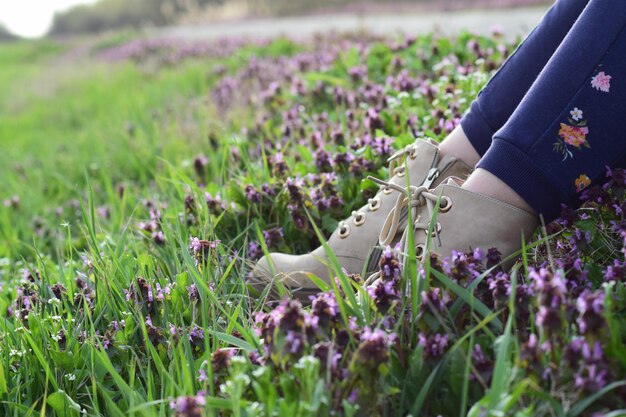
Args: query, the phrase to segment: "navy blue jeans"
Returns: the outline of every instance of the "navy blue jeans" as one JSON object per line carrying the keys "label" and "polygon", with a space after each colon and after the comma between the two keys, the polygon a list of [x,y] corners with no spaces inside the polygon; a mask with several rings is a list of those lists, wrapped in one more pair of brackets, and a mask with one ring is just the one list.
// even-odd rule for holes
{"label": "navy blue jeans", "polygon": [[535,211],[550,220],[558,215],[562,203],[577,206],[577,193],[593,182],[602,179],[607,166],[622,166],[626,158],[626,133],[622,127],[626,114],[626,0],[558,0],[535,29],[482,90],[460,123],[473,146],[482,157],[477,166],[494,174],[516,191]]}

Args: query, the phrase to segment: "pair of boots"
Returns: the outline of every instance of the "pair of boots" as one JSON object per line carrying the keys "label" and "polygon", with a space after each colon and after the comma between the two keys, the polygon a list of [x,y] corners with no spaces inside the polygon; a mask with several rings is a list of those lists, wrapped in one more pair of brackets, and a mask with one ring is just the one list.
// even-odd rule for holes
{"label": "pair of boots", "polygon": [[[418,260],[424,260],[431,251],[443,257],[450,255],[453,250],[466,251],[477,248],[487,249],[495,246],[506,257],[520,249],[523,235],[527,240],[538,225],[536,216],[518,208],[491,198],[462,189],[462,178],[466,178],[473,170],[462,161],[453,157],[441,157],[435,144],[421,139],[389,158],[391,181],[373,180],[381,184],[379,192],[365,205],[341,222],[327,243],[346,273],[368,277],[378,271],[380,257],[385,246],[400,247],[405,255],[414,249]],[[320,290],[309,276],[314,275],[327,282],[334,276],[325,248],[321,246],[309,254],[299,255],[272,253],[258,261],[250,274],[249,287],[260,294],[266,287],[278,281],[300,299],[306,301]],[[408,247],[408,233],[414,233],[413,248]],[[413,224],[408,226],[409,210]]]}

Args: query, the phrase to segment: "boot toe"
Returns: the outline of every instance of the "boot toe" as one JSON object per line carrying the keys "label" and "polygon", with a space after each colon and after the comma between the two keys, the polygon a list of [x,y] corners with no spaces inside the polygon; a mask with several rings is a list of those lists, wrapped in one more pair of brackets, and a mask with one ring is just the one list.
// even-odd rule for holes
{"label": "boot toe", "polygon": [[[260,294],[269,286],[278,281],[284,286],[291,291],[300,299],[308,301],[309,296],[321,291],[310,278],[311,274],[317,276],[326,281],[328,280],[328,274],[326,266],[309,254],[305,255],[293,255],[278,253],[272,253],[261,258],[256,264],[252,270],[248,278],[248,285],[255,293]],[[272,293],[272,298],[276,295]]]}

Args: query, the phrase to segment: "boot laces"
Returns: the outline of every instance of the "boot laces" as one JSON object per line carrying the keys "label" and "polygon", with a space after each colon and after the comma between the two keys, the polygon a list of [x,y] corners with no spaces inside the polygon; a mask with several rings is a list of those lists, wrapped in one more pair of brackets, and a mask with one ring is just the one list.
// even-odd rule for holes
{"label": "boot laces", "polygon": [[393,154],[387,159],[389,172],[389,177],[393,176],[397,173],[398,169],[403,169],[402,165],[403,161],[406,156],[410,157],[411,159],[415,159],[418,154],[418,147],[416,143],[413,143],[406,146],[402,149],[398,151]]}
{"label": "boot laces", "polygon": [[[415,142],[408,145],[393,154],[387,159],[389,176],[392,177],[394,176],[404,169],[403,162],[406,156],[414,160],[418,155],[418,146]],[[377,179],[373,179],[373,181],[379,183],[383,189],[387,190],[392,189],[397,190],[401,190],[401,194],[406,192],[405,188],[398,187],[389,182]],[[368,202],[369,211],[373,211],[376,209],[376,205],[380,203],[371,198]],[[355,218],[360,215],[364,216],[362,212],[356,211],[351,212],[351,218]],[[349,219],[347,219],[339,223],[341,227],[346,226]],[[365,220],[361,221],[357,221],[357,226],[363,224]],[[344,238],[350,233],[343,234]],[[398,217],[400,214],[400,210],[398,210]],[[371,179],[374,177],[367,177]]]}
{"label": "boot laces", "polygon": [[[367,177],[372,181],[399,192],[394,206],[388,215],[384,223],[379,236],[379,245],[384,246],[390,245],[396,236],[401,225],[401,213],[404,208],[411,210],[411,214],[413,221],[413,228],[408,227],[404,228],[401,238],[398,244],[408,255],[409,248],[406,247],[408,240],[408,233],[413,233],[418,230],[424,230],[427,234],[431,226],[431,220],[436,210],[437,204],[440,200],[439,196],[429,191],[428,185],[415,186],[411,186],[404,188],[396,184],[389,182],[370,176]],[[380,277],[380,272],[376,272],[366,279],[365,286],[373,285]],[[439,235],[440,229],[436,225],[432,232],[437,239],[439,244],[441,244]],[[426,217],[423,219],[419,212],[421,207],[426,207]],[[428,255],[425,249],[420,255],[420,261],[424,261]]]}
{"label": "boot laces", "polygon": [[[369,176],[368,179],[399,192],[399,194],[393,207],[389,213],[384,223],[379,236],[379,245],[386,246],[392,243],[400,228],[403,209],[411,210],[411,216],[413,220],[413,230],[428,230],[430,226],[430,220],[434,212],[439,196],[430,192],[428,186],[424,185],[405,188],[393,183]],[[419,214],[419,207],[426,206],[428,216],[424,220]],[[404,231],[400,243],[403,247],[406,240],[407,227]],[[434,232],[438,234],[439,231],[435,228]]]}

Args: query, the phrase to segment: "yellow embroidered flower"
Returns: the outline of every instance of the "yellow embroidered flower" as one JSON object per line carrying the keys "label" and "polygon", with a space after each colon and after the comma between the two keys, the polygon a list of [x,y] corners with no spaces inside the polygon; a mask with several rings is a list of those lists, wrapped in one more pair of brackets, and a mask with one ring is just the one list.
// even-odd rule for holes
{"label": "yellow embroidered flower", "polygon": [[577,191],[579,192],[583,190],[585,188],[590,185],[591,181],[589,177],[583,174],[581,174],[575,181],[575,186]]}
{"label": "yellow embroidered flower", "polygon": [[586,143],[586,136],[589,132],[589,129],[586,127],[581,127],[573,126],[562,123],[560,125],[559,135],[564,141],[567,144],[578,148]]}

